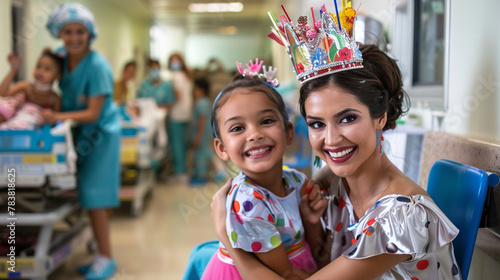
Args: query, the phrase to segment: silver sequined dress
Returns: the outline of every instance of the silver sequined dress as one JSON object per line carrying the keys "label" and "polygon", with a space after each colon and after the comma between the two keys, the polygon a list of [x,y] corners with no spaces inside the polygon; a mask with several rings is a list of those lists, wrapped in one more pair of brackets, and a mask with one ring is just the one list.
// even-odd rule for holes
{"label": "silver sequined dress", "polygon": [[400,279],[425,280],[440,279],[438,280],[452,279],[456,280],[461,278],[455,259],[451,242],[458,235],[458,230],[437,206],[430,197],[420,195],[408,196],[393,194],[382,197],[373,206],[368,209],[363,217],[356,222],[351,202],[340,179],[338,184],[332,183],[327,198],[329,202],[324,218],[324,222],[332,237],[331,259],[332,261],[341,255],[353,259],[362,259],[386,253],[411,255],[411,259],[398,264],[377,279],[391,280]]}

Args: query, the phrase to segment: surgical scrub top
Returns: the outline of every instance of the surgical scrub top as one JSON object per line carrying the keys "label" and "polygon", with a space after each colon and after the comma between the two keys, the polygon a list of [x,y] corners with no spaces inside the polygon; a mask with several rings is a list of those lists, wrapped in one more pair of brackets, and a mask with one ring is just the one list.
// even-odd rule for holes
{"label": "surgical scrub top", "polygon": [[64,72],[59,84],[62,94],[62,112],[86,110],[90,98],[104,95],[106,98],[100,115],[94,123],[82,123],[75,131],[75,144],[78,156],[77,175],[80,203],[85,208],[102,208],[115,207],[119,205],[118,194],[120,179],[120,148],[121,126],[118,109],[112,99],[113,89],[113,79],[110,65],[102,55],[94,51],[90,51],[70,73],[68,69],[68,58],[64,58]]}
{"label": "surgical scrub top", "polygon": [[137,98],[154,98],[158,106],[174,102],[173,84],[171,82],[163,81],[158,85],[153,85],[153,81],[150,79],[145,79],[142,83],[137,93]]}

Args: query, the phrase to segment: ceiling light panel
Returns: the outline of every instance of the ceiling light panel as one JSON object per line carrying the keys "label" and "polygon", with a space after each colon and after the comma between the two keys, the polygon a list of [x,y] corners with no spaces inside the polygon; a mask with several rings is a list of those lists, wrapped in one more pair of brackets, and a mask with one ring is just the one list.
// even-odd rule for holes
{"label": "ceiling light panel", "polygon": [[232,12],[239,12],[243,11],[243,4],[240,2],[227,2],[225,3],[193,3],[189,4],[189,11],[195,13],[211,13]]}

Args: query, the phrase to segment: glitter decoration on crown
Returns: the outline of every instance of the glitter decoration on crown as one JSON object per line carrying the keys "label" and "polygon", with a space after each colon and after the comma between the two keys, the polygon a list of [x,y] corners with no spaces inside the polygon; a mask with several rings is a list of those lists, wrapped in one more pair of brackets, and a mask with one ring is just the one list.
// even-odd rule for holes
{"label": "glitter decoration on crown", "polygon": [[[236,62],[237,68],[239,72],[243,77],[252,78],[257,78],[262,81],[266,82],[276,88],[280,85],[279,81],[274,77],[275,71],[276,73],[277,68],[272,69],[274,68],[270,65],[266,71],[266,67],[261,60],[260,63],[258,58],[256,58],[255,63],[250,60],[250,64],[246,64],[247,69],[243,69],[241,62]],[[262,66],[263,66],[262,73],[260,71]]]}
{"label": "glitter decoration on crown", "polygon": [[295,26],[282,6],[286,16],[275,17],[272,12],[268,12],[274,26],[268,37],[285,46],[292,62],[297,78],[301,84],[312,79],[337,72],[363,67],[362,63],[363,59],[358,46],[354,38],[354,25],[356,17],[356,11],[350,7],[343,7],[342,11],[338,11],[336,1],[335,4],[336,15],[328,13],[324,4],[320,9],[320,21],[315,20],[313,8],[311,6],[312,26],[308,25],[308,21],[307,16],[300,16]]}

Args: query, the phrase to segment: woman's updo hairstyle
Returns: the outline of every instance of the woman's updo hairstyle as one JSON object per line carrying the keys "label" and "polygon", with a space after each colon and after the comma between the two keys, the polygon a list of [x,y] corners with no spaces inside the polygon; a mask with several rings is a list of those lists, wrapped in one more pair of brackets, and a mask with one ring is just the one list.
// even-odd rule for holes
{"label": "woman's updo hairstyle", "polygon": [[395,61],[374,45],[361,45],[360,48],[363,58],[363,68],[344,71],[317,78],[304,83],[300,90],[300,95],[299,102],[301,114],[306,118],[305,102],[309,94],[331,84],[338,86],[349,93],[353,94],[360,102],[368,107],[371,117],[374,119],[381,117],[387,111],[387,121],[383,129],[383,131],[395,128],[397,119],[408,111],[409,105],[409,97],[403,89],[402,78],[401,73]]}

